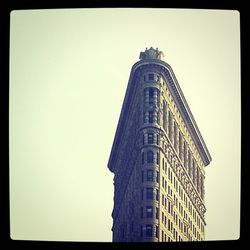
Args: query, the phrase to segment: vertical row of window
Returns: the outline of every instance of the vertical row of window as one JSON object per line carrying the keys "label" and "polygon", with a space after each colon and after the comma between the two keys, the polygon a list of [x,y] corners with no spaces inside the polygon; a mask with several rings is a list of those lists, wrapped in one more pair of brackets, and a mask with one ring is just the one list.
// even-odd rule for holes
{"label": "vertical row of window", "polygon": [[[197,163],[188,147],[187,143],[184,140],[182,135],[180,131],[179,132],[177,127],[178,127],[174,121],[172,121],[174,125],[173,126],[175,132],[171,134],[171,129],[169,128],[169,137],[172,142],[173,142],[175,150],[176,150],[179,155],[180,158],[183,163],[184,167],[187,171],[187,172],[191,179],[199,194],[200,194],[203,200],[204,196],[204,177],[201,172],[199,168]],[[171,118],[168,123],[171,124]],[[165,152],[166,150],[166,143],[165,145]],[[171,126],[173,125],[169,126],[169,127],[173,127]]]}
{"label": "vertical row of window", "polygon": [[203,179],[202,175],[198,167],[198,165],[196,161],[193,157],[191,152],[186,141],[185,142],[184,137],[179,128],[175,120],[174,119],[172,112],[167,108],[167,103],[164,99],[163,104],[163,127],[170,140],[173,144],[174,147],[184,166],[187,170],[196,188],[200,195],[204,198],[204,194]]}
{"label": "vertical row of window", "polygon": [[168,119],[169,117],[168,126],[168,136],[171,142],[173,142],[173,117],[171,112],[169,109],[168,114]]}
{"label": "vertical row of window", "polygon": [[168,236],[167,235],[162,229],[162,237],[161,241],[164,242],[168,242],[172,241],[170,237]]}
{"label": "vertical row of window", "polygon": [[163,127],[167,134],[167,104],[165,100],[163,103]]}
{"label": "vertical row of window", "polygon": [[162,217],[161,215],[162,219],[162,223],[169,232],[173,232],[173,222],[169,219],[167,217],[163,211],[162,213]]}
{"label": "vertical row of window", "polygon": [[[192,231],[196,238],[201,240],[201,236],[198,230],[200,229],[202,233],[204,229],[204,226],[201,221],[200,216],[196,211],[191,202],[188,198],[184,190],[176,178],[176,177],[173,173],[170,167],[169,168],[167,162],[164,157],[163,159],[162,157],[162,165],[163,173],[165,172],[166,175],[169,181],[169,186],[165,179],[163,175],[161,185],[164,188],[165,192],[167,188],[168,194],[172,197],[172,191],[171,184],[173,184],[173,187],[178,194],[176,197],[175,192],[173,197],[174,203],[174,207],[172,205],[170,202],[168,202],[164,194],[162,194],[162,206],[166,208],[169,215],[170,214],[174,216],[174,221],[177,226],[179,226],[179,230],[183,233],[184,232],[185,233],[184,224],[179,220],[181,219],[177,219],[177,215],[175,211],[177,211],[174,209],[175,206],[179,213],[184,219],[189,220],[189,222],[193,227],[192,220],[196,225]],[[164,224],[166,223],[165,220],[164,213],[162,219]],[[182,200],[185,206],[182,205],[181,201],[179,201],[179,197]],[[176,237],[179,239],[183,239],[177,234]],[[189,217],[187,211],[189,211],[191,217]],[[170,227],[171,229],[171,225],[170,223]],[[192,216],[193,220],[191,219]]]}
{"label": "vertical row of window", "polygon": [[[143,122],[146,123],[155,123],[155,122],[159,124],[160,117],[159,116],[159,112],[155,109],[157,105],[158,107],[160,103],[160,93],[158,89],[154,87],[144,88],[144,102],[146,110],[143,114]],[[153,107],[153,111],[152,109]]]}

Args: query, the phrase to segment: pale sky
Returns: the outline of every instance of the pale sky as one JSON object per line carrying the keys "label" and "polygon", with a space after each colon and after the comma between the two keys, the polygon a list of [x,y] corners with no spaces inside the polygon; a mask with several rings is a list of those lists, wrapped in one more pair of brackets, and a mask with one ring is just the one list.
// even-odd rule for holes
{"label": "pale sky", "polygon": [[11,239],[110,242],[112,239],[113,175],[108,169],[107,165],[132,65],[139,60],[139,53],[152,46],[164,52],[166,62],[171,65],[205,142],[212,157],[212,162],[206,169],[205,191],[206,217],[206,240],[226,240],[239,238],[240,208],[240,78],[240,32],[239,15],[238,11],[177,9],[102,9],[71,9],[13,11],[11,15],[10,48],[10,203]]}

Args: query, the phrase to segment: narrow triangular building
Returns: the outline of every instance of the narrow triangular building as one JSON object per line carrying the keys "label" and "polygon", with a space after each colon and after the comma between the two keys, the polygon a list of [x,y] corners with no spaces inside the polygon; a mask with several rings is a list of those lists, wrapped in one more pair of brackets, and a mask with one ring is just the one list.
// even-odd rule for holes
{"label": "narrow triangular building", "polygon": [[114,173],[114,206],[112,214],[113,220],[113,242],[159,242],[182,241],[201,241],[205,239],[205,218],[204,191],[205,167],[211,162],[211,157],[205,144],[179,85],[172,69],[164,60],[164,53],[151,47],[140,53],[140,60],[133,65],[130,76],[117,128],[108,164],[110,171]]}

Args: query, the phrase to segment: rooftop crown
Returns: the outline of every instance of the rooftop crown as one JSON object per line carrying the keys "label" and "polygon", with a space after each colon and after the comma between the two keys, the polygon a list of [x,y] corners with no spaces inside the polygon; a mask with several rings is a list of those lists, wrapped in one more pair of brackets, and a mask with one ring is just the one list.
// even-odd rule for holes
{"label": "rooftop crown", "polygon": [[144,59],[155,59],[162,60],[164,59],[164,55],[163,52],[158,50],[158,48],[154,49],[153,47],[149,47],[151,48],[149,49],[146,48],[145,52],[141,52],[140,55],[139,59],[143,60]]}

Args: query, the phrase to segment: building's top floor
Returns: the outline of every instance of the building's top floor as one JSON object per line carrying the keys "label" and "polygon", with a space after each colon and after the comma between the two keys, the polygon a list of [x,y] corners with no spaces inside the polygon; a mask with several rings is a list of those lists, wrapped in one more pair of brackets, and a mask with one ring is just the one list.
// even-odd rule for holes
{"label": "building's top floor", "polygon": [[182,118],[195,145],[200,155],[204,165],[206,166],[210,163],[212,159],[204,141],[196,123],[189,107],[178,83],[178,82],[170,65],[163,60],[164,56],[162,52],[157,49],[153,49],[152,47],[149,49],[146,48],[145,52],[140,52],[140,58],[141,60],[134,64],[132,68],[127,89],[116,133],[108,165],[111,170],[113,167],[114,161],[120,139],[122,133],[120,132],[124,130],[123,127],[127,118],[127,111],[131,101],[131,96],[134,95],[135,86],[135,82],[136,75],[140,74],[140,70],[144,67],[153,67],[155,71],[157,68],[161,73],[162,77],[167,81],[168,88]]}

